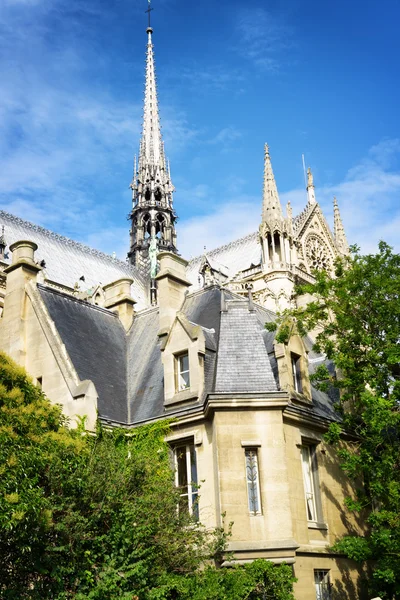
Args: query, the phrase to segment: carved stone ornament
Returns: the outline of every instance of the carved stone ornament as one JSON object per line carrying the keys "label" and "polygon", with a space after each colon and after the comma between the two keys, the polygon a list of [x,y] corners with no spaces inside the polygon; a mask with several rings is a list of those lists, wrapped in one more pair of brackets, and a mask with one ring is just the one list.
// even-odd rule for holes
{"label": "carved stone ornament", "polygon": [[322,270],[331,270],[331,260],[329,250],[327,246],[323,240],[319,237],[313,234],[308,237],[306,244],[306,255],[308,263],[311,269]]}

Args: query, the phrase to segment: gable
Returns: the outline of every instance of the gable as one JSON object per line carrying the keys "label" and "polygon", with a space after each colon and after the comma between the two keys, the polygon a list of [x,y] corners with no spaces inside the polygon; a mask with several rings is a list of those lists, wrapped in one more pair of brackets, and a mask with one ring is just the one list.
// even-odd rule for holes
{"label": "gable", "polygon": [[321,269],[332,270],[334,261],[337,257],[338,253],[332,233],[319,205],[315,204],[309,210],[300,227],[297,232],[297,239],[298,243],[297,250],[299,265],[302,270],[311,271],[314,269],[321,270]]}

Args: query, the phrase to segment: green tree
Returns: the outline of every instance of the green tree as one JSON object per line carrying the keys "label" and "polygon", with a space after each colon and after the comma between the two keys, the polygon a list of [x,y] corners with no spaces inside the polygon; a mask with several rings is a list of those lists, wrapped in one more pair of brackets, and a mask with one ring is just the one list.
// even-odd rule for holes
{"label": "green tree", "polygon": [[[316,299],[304,308],[280,315],[279,323],[282,341],[286,340],[290,329],[288,324],[294,320],[301,336],[313,330],[315,338],[314,350],[325,353],[337,368],[333,375],[325,366],[320,367],[313,377],[315,384],[325,391],[331,386],[339,388],[341,397],[338,407],[343,420],[331,426],[326,439],[337,446],[342,468],[357,486],[357,499],[347,499],[347,509],[358,512],[368,510],[368,534],[364,536],[347,536],[334,545],[337,550],[358,561],[372,560],[371,591],[383,598],[400,598],[400,308],[400,255],[394,253],[388,245],[381,241],[378,254],[362,256],[354,247],[352,257],[337,261],[335,276],[331,278],[323,271],[315,272],[316,283],[299,287],[298,293],[311,293]],[[354,439],[345,445],[341,443],[343,431],[354,433]]]}
{"label": "green tree", "polygon": [[245,568],[219,569],[218,561],[223,553],[227,534],[222,530],[209,532],[186,513],[177,510],[178,493],[174,486],[168,446],[164,440],[170,425],[165,421],[128,431],[117,429],[109,431],[99,428],[96,435],[88,435],[82,427],[71,431],[59,407],[51,404],[20,367],[0,352],[0,597],[5,599],[54,600],[117,600],[206,599],[255,600],[267,591],[270,600],[290,600],[293,577],[290,568],[261,561]]}

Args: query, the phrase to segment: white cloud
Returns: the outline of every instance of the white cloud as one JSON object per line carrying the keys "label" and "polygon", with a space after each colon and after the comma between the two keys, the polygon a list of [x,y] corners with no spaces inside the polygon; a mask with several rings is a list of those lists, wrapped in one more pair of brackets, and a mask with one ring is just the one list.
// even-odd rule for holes
{"label": "white cloud", "polygon": [[[199,255],[203,252],[204,246],[209,250],[230,242],[256,230],[258,226],[257,198],[248,196],[241,196],[219,205],[214,212],[184,220],[178,224],[178,245],[180,253],[187,258]],[[212,206],[212,197],[210,201]]]}
{"label": "white cloud", "polygon": [[[388,165],[397,164],[400,157],[400,141],[395,139],[383,141],[371,148],[366,157],[349,170],[344,180],[331,185],[323,185],[316,188],[317,199],[329,223],[333,226],[333,196],[337,197],[349,244],[358,244],[364,253],[376,252],[378,242],[382,239],[394,247],[396,251],[400,251],[400,169],[389,169]],[[205,246],[210,250],[257,230],[260,220],[262,198],[235,195],[220,201],[214,212],[180,221],[178,235],[179,249],[186,258],[200,254]],[[306,206],[306,192],[302,189],[295,189],[279,195],[283,206],[290,200],[295,216]]]}

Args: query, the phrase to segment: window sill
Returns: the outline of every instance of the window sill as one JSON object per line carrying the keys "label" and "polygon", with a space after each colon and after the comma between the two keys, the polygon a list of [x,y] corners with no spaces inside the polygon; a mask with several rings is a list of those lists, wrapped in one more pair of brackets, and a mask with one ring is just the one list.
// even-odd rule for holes
{"label": "window sill", "polygon": [[292,388],[290,391],[290,397],[293,402],[298,403],[309,406],[313,404],[311,397],[307,394],[303,393],[300,393],[296,391]]}
{"label": "window sill", "polygon": [[181,403],[190,401],[191,400],[197,400],[199,395],[198,390],[185,389],[181,391],[177,392],[169,399],[164,401],[164,406],[169,407]]}
{"label": "window sill", "polygon": [[308,521],[308,529],[323,530],[328,530],[328,526],[326,523],[322,522],[312,521]]}

